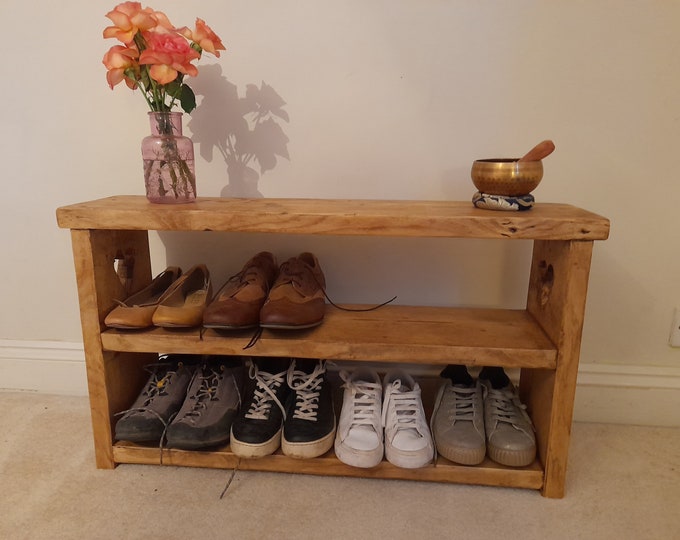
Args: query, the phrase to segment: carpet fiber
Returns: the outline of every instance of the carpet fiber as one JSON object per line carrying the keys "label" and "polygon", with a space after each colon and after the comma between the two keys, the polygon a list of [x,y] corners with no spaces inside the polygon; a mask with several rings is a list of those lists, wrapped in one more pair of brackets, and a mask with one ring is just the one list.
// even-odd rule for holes
{"label": "carpet fiber", "polygon": [[565,499],[550,500],[531,490],[400,481],[342,478],[239,471],[223,495],[232,471],[120,464],[114,471],[95,469],[87,398],[0,391],[0,539],[285,539],[434,539],[438,538],[569,539],[675,539],[680,529],[680,429],[577,423],[573,428]]}

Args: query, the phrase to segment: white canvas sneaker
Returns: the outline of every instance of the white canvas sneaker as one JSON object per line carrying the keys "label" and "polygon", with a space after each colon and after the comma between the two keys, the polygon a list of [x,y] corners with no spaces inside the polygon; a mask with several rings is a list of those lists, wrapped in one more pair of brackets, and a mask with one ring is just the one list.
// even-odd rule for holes
{"label": "white canvas sneaker", "polygon": [[388,372],[385,376],[383,383],[384,392],[382,422],[384,426],[385,440],[385,455],[388,461],[396,466],[404,468],[417,468],[425,466],[432,461],[434,454],[434,449],[431,435],[423,408],[420,387],[414,379],[404,371],[398,369]]}
{"label": "white canvas sneaker", "polygon": [[364,368],[357,370],[350,374],[343,371],[340,375],[344,382],[343,402],[334,447],[337,458],[344,463],[355,467],[368,468],[375,467],[382,461],[384,449],[383,444],[383,433],[381,419],[382,388],[379,376],[374,370]]}

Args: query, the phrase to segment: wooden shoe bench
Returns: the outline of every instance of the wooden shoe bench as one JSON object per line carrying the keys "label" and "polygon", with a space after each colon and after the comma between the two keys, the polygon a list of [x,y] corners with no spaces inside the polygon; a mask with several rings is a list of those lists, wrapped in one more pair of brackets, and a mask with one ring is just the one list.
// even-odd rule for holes
{"label": "wooden shoe bench", "polygon": [[116,259],[128,260],[130,292],[140,289],[152,280],[148,231],[212,231],[282,234],[534,240],[526,309],[488,309],[389,305],[369,312],[346,312],[329,307],[322,326],[298,333],[264,333],[247,355],[320,358],[339,360],[401,363],[489,365],[520,369],[519,391],[536,428],[538,458],[531,466],[516,469],[500,466],[488,460],[475,467],[458,466],[439,457],[435,465],[413,470],[397,468],[386,461],[370,470],[347,467],[332,454],[309,460],[295,460],[278,453],[258,460],[238,459],[226,447],[210,451],[163,450],[162,464],[315,474],[419,480],[539,489],[545,497],[563,497],[583,320],[593,242],[608,238],[609,220],[570,205],[541,203],[529,211],[516,213],[476,209],[468,202],[199,198],[196,203],[180,205],[149,204],[144,196],[117,196],[58,208],[58,226],[70,229],[78,290],[97,467],[110,469],[121,463],[160,464],[160,449],[113,440],[114,414],[129,407],[148,378],[143,366],[157,358],[158,353],[181,353],[241,355],[250,335],[225,336],[211,331],[170,331],[158,328],[132,333],[104,328],[104,317],[127,294],[114,267]]}

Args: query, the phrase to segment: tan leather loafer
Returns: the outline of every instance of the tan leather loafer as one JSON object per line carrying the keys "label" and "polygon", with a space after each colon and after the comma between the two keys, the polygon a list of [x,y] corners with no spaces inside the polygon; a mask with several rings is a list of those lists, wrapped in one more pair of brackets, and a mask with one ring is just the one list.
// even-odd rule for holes
{"label": "tan leather loafer", "polygon": [[239,273],[229,278],[206,309],[203,315],[203,326],[207,328],[224,329],[241,329],[259,326],[260,311],[277,276],[278,268],[275,257],[269,252],[260,252],[247,262]]}
{"label": "tan leather loafer", "polygon": [[170,287],[181,275],[181,268],[172,266],[167,268],[152,280],[150,284],[138,292],[123,301],[107,315],[104,322],[107,327],[123,329],[143,329],[153,325],[152,318],[155,311]]}
{"label": "tan leather loafer", "polygon": [[306,252],[290,259],[281,265],[278,276],[260,313],[260,324],[263,328],[280,329],[297,329],[314,327],[320,324],[323,320],[325,312],[325,278],[317,259],[313,254]]}
{"label": "tan leather loafer", "polygon": [[160,303],[153,315],[152,320],[154,325],[164,327],[192,327],[201,325],[204,310],[212,295],[212,289],[209,271],[205,265],[200,264],[194,266],[177,280],[168,293]]}

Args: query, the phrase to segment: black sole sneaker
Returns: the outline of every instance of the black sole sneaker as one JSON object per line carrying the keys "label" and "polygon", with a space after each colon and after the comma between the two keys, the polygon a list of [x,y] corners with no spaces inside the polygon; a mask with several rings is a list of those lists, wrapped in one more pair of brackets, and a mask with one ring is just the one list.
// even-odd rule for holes
{"label": "black sole sneaker", "polygon": [[247,360],[248,376],[245,385],[243,404],[231,427],[230,442],[231,451],[237,456],[247,458],[254,458],[263,457],[276,451],[280,447],[284,413],[284,404],[290,392],[286,380],[288,360],[285,369],[281,370],[281,359],[277,358],[267,359],[259,359],[256,364],[253,360]]}
{"label": "black sole sneaker", "polygon": [[286,406],[286,419],[284,423],[281,445],[282,451],[286,456],[302,459],[318,457],[329,451],[333,445],[336,431],[336,421],[331,383],[327,380],[325,361],[293,360],[287,375],[287,382],[292,391]]}

